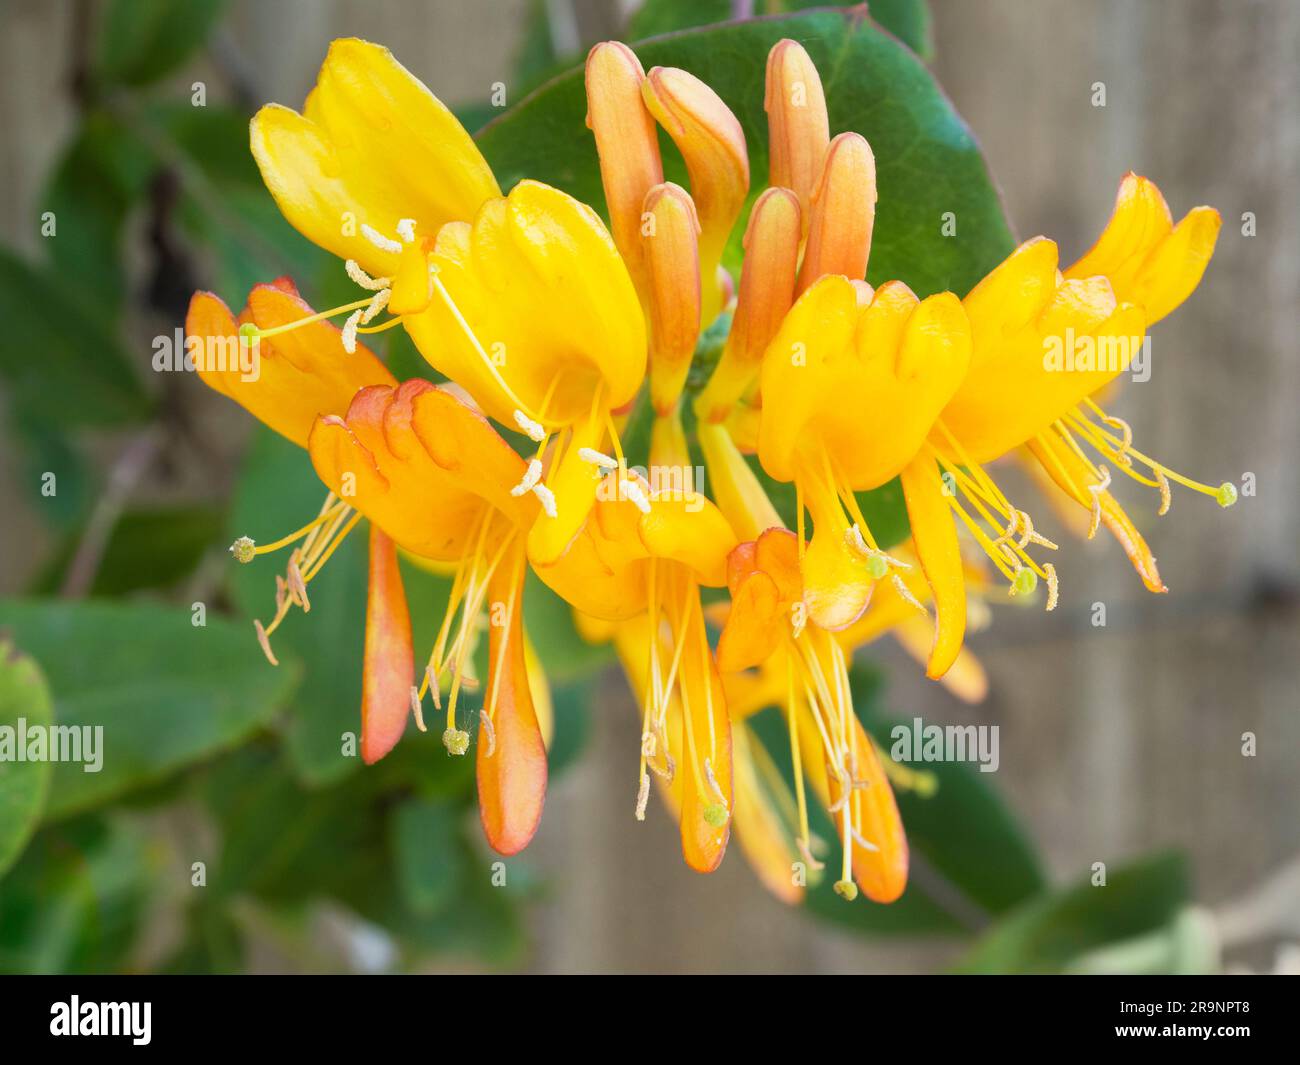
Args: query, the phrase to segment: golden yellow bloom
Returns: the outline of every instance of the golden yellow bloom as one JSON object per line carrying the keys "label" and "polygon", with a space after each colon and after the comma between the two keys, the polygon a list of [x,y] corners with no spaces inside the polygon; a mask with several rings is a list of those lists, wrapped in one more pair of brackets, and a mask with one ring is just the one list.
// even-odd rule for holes
{"label": "golden yellow bloom", "polygon": [[614,623],[615,642],[643,711],[637,816],[643,818],[652,774],[659,778],[679,819],[684,857],[692,868],[705,873],[716,868],[725,851],[733,808],[731,739],[724,693],[709,645],[698,589],[701,584],[719,586],[725,583],[725,560],[736,539],[722,515],[702,497],[663,496],[637,475],[621,468],[610,473],[581,533],[566,553],[551,567],[534,566],[540,577],[583,615]]}

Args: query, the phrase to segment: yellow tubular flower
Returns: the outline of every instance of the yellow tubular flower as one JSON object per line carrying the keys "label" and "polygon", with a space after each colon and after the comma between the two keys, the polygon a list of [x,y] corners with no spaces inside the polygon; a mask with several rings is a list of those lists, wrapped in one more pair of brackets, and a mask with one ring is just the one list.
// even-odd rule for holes
{"label": "yellow tubular flower", "polygon": [[949,292],[920,301],[902,282],[889,282],[872,295],[867,287],[834,274],[818,281],[795,304],[764,356],[761,383],[764,401],[758,456],[769,476],[797,485],[801,544],[804,506],[813,520],[814,533],[801,565],[810,620],[824,628],[836,630],[851,624],[866,607],[874,582],[887,576],[892,568],[858,509],[854,492],[881,486],[903,471],[922,447],[934,421],[959,386],[970,360],[970,330],[959,301]]}
{"label": "yellow tubular flower", "polygon": [[795,795],[790,807],[797,849],[809,866],[818,867],[808,821],[805,775],[809,776],[841,836],[843,862],[835,891],[851,901],[859,887],[873,901],[892,902],[902,894],[907,880],[908,848],[890,784],[872,741],[864,732],[853,709],[845,650],[832,634],[806,621],[799,546],[796,537],[786,530],[773,529],[736,548],[728,558],[728,585],[733,602],[716,651],[719,668],[727,675],[783,657],[786,669],[785,705],[795,772]]}
{"label": "yellow tubular flower", "polygon": [[[373,276],[392,276],[402,252],[392,239],[403,219],[413,219],[422,233],[432,235],[447,221],[471,219],[483,202],[501,193],[484,158],[453,114],[383,46],[355,39],[334,40],[301,115],[275,103],[262,108],[251,121],[251,148],[265,181],[286,219],[313,242],[345,259],[353,260]],[[386,247],[366,237],[366,228],[389,239]]]}
{"label": "yellow tubular flower", "polygon": [[749,186],[749,164],[743,129],[733,113],[709,86],[685,71],[675,68],[653,67],[642,87],[647,107],[676,144],[685,161],[690,180],[690,192],[698,212],[701,229],[699,247],[703,292],[701,322],[706,327],[722,309],[724,291],[717,279],[723,251],[745,201]]}
{"label": "yellow tubular flower", "polygon": [[416,345],[435,368],[467,389],[485,412],[503,424],[527,432],[538,444],[539,461],[556,433],[544,489],[555,504],[529,534],[529,557],[542,566],[554,561],[577,533],[594,499],[596,482],[589,455],[605,452],[612,429],[610,413],[633,399],[644,377],[646,361],[645,327],[635,289],[608,233],[594,212],[568,195],[537,182],[523,181],[505,198],[487,201],[473,222],[444,225],[427,260],[431,295],[426,307],[403,320]]}
{"label": "yellow tubular flower", "polygon": [[725,584],[725,559],[736,537],[721,514],[700,495],[692,499],[654,493],[646,480],[621,469],[610,472],[583,529],[565,554],[554,565],[534,568],[543,581],[584,615],[615,622],[616,643],[644,713],[637,812],[643,818],[651,774],[658,776],[671,791],[673,809],[679,810],[683,853],[690,867],[705,873],[717,868],[725,850],[733,811],[731,738],[724,695],[708,641],[698,586]]}
{"label": "yellow tubular flower", "polygon": [[643,99],[642,88],[645,78],[643,67],[631,49],[619,42],[602,42],[591,49],[586,62],[585,79],[588,108],[586,121],[595,138],[613,238],[639,290],[645,292],[646,279],[642,260],[642,209],[650,189],[664,182],[655,121]]}
{"label": "yellow tubular flower", "polygon": [[530,492],[515,493],[511,486],[527,477],[526,464],[480,415],[453,394],[419,379],[397,387],[377,386],[358,392],[345,417],[328,416],[317,419],[308,446],[317,474],[336,495],[354,500],[356,508],[404,548],[427,559],[456,562],[453,587],[443,622],[418,689],[406,684],[406,706],[418,706],[427,691],[440,708],[440,686],[445,675],[450,684],[443,741],[451,755],[465,754],[470,739],[456,715],[460,692],[480,685],[471,668],[478,620],[486,608],[491,618],[487,677],[479,723],[477,771],[481,818],[489,843],[502,854],[515,854],[530,841],[540,819],[546,786],[545,750],[534,704],[523,633],[524,535],[537,516],[539,502]]}
{"label": "yellow tubular flower", "polygon": [[814,190],[820,177],[830,141],[827,109],[819,73],[803,46],[790,39],[783,39],[772,48],[768,56],[764,105],[769,124],[770,186],[793,190],[801,210],[803,230],[806,234]]}
{"label": "yellow tubular flower", "polygon": [[970,320],[973,344],[970,372],[938,420],[926,450],[903,478],[918,555],[946,595],[936,594],[937,632],[930,673],[938,676],[959,646],[962,626],[961,568],[947,510],[972,533],[1018,594],[1031,592],[1040,578],[1048,581],[1048,610],[1055,605],[1057,592],[1055,567],[1037,564],[1025,551],[1032,544],[1055,548],[1035,532],[1029,515],[1013,506],[980,465],[1024,445],[1066,495],[1091,513],[1090,536],[1104,523],[1121,544],[1148,590],[1166,592],[1151,550],[1133,522],[1108,490],[1114,470],[1160,492],[1160,515],[1168,510],[1174,482],[1231,505],[1237,495],[1231,483],[1216,488],[1184,477],[1134,448],[1132,428],[1104,411],[1092,397],[1123,372],[1142,349],[1146,325],[1169,312],[1196,287],[1213,249],[1220,221],[1212,209],[1196,208],[1175,228],[1160,192],[1147,180],[1129,174],[1122,183],[1113,218],[1091,253],[1064,272],[1059,271],[1055,243],[1040,237],[1024,243],[962,301]]}

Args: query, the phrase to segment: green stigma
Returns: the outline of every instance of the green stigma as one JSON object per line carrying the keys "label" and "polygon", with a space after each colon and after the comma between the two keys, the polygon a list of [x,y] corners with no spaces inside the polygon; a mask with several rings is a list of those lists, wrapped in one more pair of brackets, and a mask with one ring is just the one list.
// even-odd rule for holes
{"label": "green stigma", "polygon": [[847,901],[851,902],[855,900],[858,894],[858,889],[855,883],[850,880],[839,880],[834,883],[833,888],[836,894]]}
{"label": "green stigma", "polygon": [[728,816],[726,807],[720,803],[715,803],[706,806],[703,812],[704,819],[711,827],[720,828],[726,824]]}
{"label": "green stigma", "polygon": [[1217,501],[1220,506],[1224,508],[1230,507],[1237,501],[1238,495],[1237,487],[1229,482],[1224,482],[1219,487],[1215,495]]}
{"label": "green stigma", "polygon": [[449,728],[443,732],[442,741],[450,755],[463,756],[468,749],[470,736],[467,731]]}
{"label": "green stigma", "polygon": [[249,341],[255,340],[259,337],[260,331],[257,325],[252,322],[245,322],[239,326],[238,335],[243,339]]}
{"label": "green stigma", "polygon": [[1026,567],[1021,569],[1016,573],[1013,583],[1013,594],[1021,596],[1027,596],[1033,593],[1037,587],[1038,579],[1034,571]]}
{"label": "green stigma", "polygon": [[229,549],[234,558],[242,564],[250,563],[255,555],[255,542],[247,536],[241,536],[232,543]]}
{"label": "green stigma", "polygon": [[883,579],[887,575],[889,567],[887,561],[882,554],[872,554],[867,561],[867,568],[869,576],[874,580],[878,581]]}

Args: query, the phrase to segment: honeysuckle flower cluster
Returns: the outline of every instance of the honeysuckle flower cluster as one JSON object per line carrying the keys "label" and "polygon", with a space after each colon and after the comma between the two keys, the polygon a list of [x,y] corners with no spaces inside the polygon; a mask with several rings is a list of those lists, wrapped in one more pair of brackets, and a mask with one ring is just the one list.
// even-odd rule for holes
{"label": "honeysuckle flower cluster", "polygon": [[[1148,589],[1166,591],[1147,543],[1110,491],[1120,473],[1155,491],[1164,514],[1176,483],[1230,504],[1236,493],[1191,481],[1136,449],[1132,428],[1097,404],[1155,324],[1193,292],[1213,251],[1218,213],[1197,207],[1176,224],[1151,181],[1125,176],[1111,220],[1088,255],[1064,270],[1046,237],[1025,242],[962,299],[949,291],[920,298],[901,280],[866,283],[877,196],[873,150],[857,131],[831,133],[819,72],[797,41],[781,40],[767,58],[768,176],[757,191],[741,124],[710,86],[684,69],[643,67],[622,43],[598,44],[586,59],[587,121],[597,146],[610,225],[566,192],[526,179],[503,195],[485,159],[449,110],[383,48],[357,39],[335,41],[301,113],[268,104],[251,121],[252,154],[286,219],[340,260],[358,298],[316,314],[287,278],[254,287],[238,317],[210,292],[193,296],[186,330],[211,342],[259,344],[261,373],[253,379],[208,363],[202,378],[305,450],[326,492],[318,515],[273,544],[241,537],[231,548],[240,563],[289,547],[270,618],[254,625],[272,664],[274,633],[295,607],[310,610],[310,587],[344,538],[365,519],[370,549],[360,748],[367,764],[382,758],[433,706],[448,755],[465,756],[474,738],[481,823],[492,847],[512,855],[533,838],[545,799],[549,693],[525,632],[524,579],[528,568],[570,604],[584,637],[613,642],[639,704],[642,732],[628,814],[643,819],[654,789],[679,822],[685,861],[705,873],[721,862],[733,827],[762,881],[788,902],[824,874],[845,899],[897,900],[906,886],[909,852],[891,787],[925,787],[919,776],[881,756],[854,713],[847,669],[856,648],[888,631],[964,700],[980,700],[987,682],[963,638],[999,590],[1057,605],[1056,547],[986,469],[1007,454],[1038,464],[1059,495],[1117,538]],[[453,588],[432,648],[414,648],[398,552],[450,568]],[[858,495],[899,478],[905,498],[911,541],[882,545],[863,514]],[[395,379],[364,338],[403,327],[442,383]],[[750,726],[755,712],[776,705],[786,714],[792,784]],[[700,389],[685,388],[702,333],[726,310],[732,320],[723,351]],[[628,456],[622,439],[630,409],[644,392],[654,419],[647,454]],[[747,455],[796,494],[793,530],[780,517]],[[821,873],[831,850],[811,829],[810,803],[828,813],[841,846],[839,869]],[[690,187],[663,180],[660,128],[683,158]],[[1045,352],[1076,352],[1081,338],[1111,357],[1052,361]],[[693,485],[692,445],[703,455],[711,497]],[[743,231],[743,265],[735,278],[721,264]],[[474,662],[486,613],[489,645],[482,677]],[[686,471],[667,483],[638,471]]]}

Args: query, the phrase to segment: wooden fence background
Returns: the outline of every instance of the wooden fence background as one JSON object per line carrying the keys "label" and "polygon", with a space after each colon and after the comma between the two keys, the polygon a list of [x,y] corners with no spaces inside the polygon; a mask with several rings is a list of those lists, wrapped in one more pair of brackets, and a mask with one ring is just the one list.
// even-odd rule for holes
{"label": "wooden fence background", "polygon": [[[1069,262],[1106,220],[1120,175],[1132,168],[1157,180],[1178,215],[1199,202],[1218,206],[1226,222],[1206,285],[1155,333],[1155,375],[1124,392],[1115,407],[1136,426],[1143,448],[1208,481],[1256,474],[1259,494],[1227,512],[1185,491],[1150,536],[1173,595],[1145,595],[1114,544],[1075,546],[1061,605],[1051,617],[1001,610],[992,629],[972,641],[992,674],[992,693],[983,708],[964,710],[897,654],[887,652],[893,705],[902,716],[1001,725],[1000,786],[1029,823],[1058,876],[1077,877],[1095,860],[1112,863],[1151,848],[1177,844],[1192,854],[1200,900],[1215,907],[1247,890],[1300,851],[1298,543],[1300,361],[1298,357],[1300,5],[1290,0],[1104,0],[933,0],[937,75],[982,142],[1019,237],[1052,234]],[[737,853],[711,878],[688,873],[679,860],[674,831],[661,814],[640,827],[629,817],[637,727],[620,677],[603,685],[593,739],[580,765],[555,785],[532,859],[554,883],[553,895],[534,914],[533,969],[541,971],[916,971],[937,968],[955,956],[951,942],[879,944],[833,934],[766,897]],[[437,92],[451,102],[481,97],[495,80],[507,80],[525,1],[237,0],[224,29],[260,98],[300,102],[331,37],[352,33],[388,43]],[[7,0],[0,37],[1,233],[6,243],[31,250],[37,239],[39,182],[68,132],[72,111],[64,82],[72,0]],[[39,524],[14,492],[15,464],[0,458],[4,536],[0,580],[9,589],[42,557]],[[613,4],[552,5],[586,36],[613,34],[620,14]],[[1107,603],[1108,626],[1089,625],[1091,603]],[[1258,757],[1241,757],[1244,731],[1258,734]],[[1106,107],[1091,105],[1093,83],[1106,83]],[[1244,211],[1256,216],[1256,236],[1240,233]],[[1264,963],[1262,946],[1244,956]]]}

